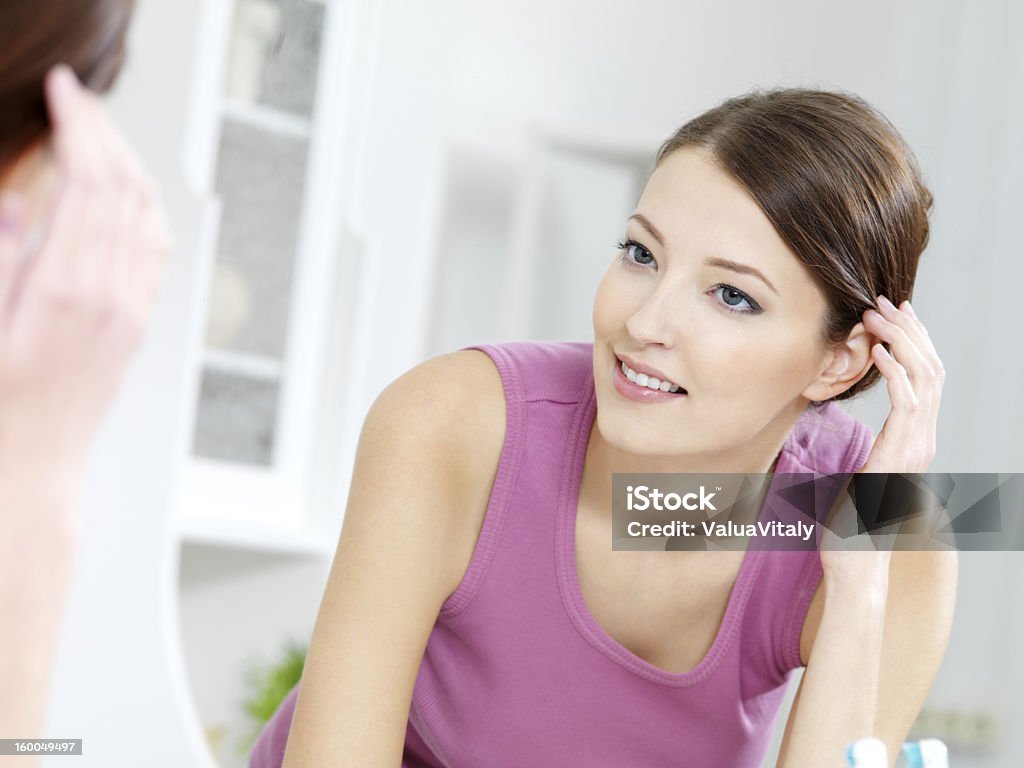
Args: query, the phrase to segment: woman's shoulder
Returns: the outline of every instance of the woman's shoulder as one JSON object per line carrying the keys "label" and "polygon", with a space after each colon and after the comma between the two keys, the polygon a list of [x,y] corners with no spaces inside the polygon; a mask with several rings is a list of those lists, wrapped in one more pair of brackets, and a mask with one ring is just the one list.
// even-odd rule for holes
{"label": "woman's shoulder", "polygon": [[490,465],[490,457],[496,463],[504,440],[505,424],[505,396],[502,377],[492,360],[481,350],[465,349],[434,356],[414,366],[388,385],[375,402],[373,408],[388,410],[387,420],[395,424],[401,434],[417,440],[430,435],[429,443],[423,447],[435,449],[431,459],[462,478],[469,477],[480,464]]}
{"label": "woman's shoulder", "polygon": [[457,588],[467,570],[481,534],[508,434],[524,430],[527,404],[577,403],[587,395],[587,383],[593,381],[591,343],[515,341],[469,347],[428,358],[399,376],[379,394],[366,421],[388,430],[385,442],[392,442],[404,453],[414,448],[420,465],[415,471],[430,473],[445,499],[430,507],[444,518],[436,521],[450,533],[445,538],[446,557],[451,567],[450,594]]}
{"label": "woman's shoulder", "polygon": [[593,344],[589,342],[518,340],[487,344],[481,344],[465,348],[482,352],[491,358],[504,383],[506,398],[514,408],[522,403],[545,401],[552,403],[576,403],[587,396],[589,384],[593,382]]}
{"label": "woman's shoulder", "polygon": [[412,471],[430,474],[434,482],[440,480],[444,498],[430,505],[433,514],[445,516],[433,521],[446,529],[445,544],[448,563],[452,567],[449,594],[457,588],[470,561],[485,517],[505,438],[506,424],[506,402],[502,376],[492,359],[481,350],[465,349],[434,356],[418,364],[394,380],[378,396],[366,421],[386,425],[388,440],[400,444],[402,453],[414,448],[418,466]]}

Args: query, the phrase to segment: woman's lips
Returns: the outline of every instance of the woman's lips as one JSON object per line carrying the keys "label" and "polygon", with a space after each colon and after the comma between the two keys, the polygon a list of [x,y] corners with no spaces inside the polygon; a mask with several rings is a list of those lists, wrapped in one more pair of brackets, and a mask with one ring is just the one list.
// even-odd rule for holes
{"label": "woman's lips", "polygon": [[669,401],[687,397],[685,390],[681,390],[677,393],[665,392],[636,384],[628,379],[622,370],[622,363],[616,358],[612,375],[613,381],[613,388],[622,396],[633,401],[647,403]]}
{"label": "woman's lips", "polygon": [[635,371],[638,375],[642,373],[650,377],[652,376],[661,381],[669,380],[674,386],[677,383],[671,377],[651,365],[634,360],[624,354],[613,352],[613,354],[618,360],[620,364],[624,363],[631,369]]}

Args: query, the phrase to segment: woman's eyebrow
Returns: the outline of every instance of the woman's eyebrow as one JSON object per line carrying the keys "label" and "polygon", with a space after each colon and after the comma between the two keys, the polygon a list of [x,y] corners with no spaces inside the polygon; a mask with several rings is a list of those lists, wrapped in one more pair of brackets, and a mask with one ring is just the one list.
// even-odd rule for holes
{"label": "woman's eyebrow", "polygon": [[711,257],[704,260],[705,265],[727,269],[738,273],[752,276],[757,278],[764,282],[772,291],[779,295],[778,291],[770,281],[757,269],[748,265],[722,258],[716,257]]}
{"label": "woman's eyebrow", "polygon": [[[761,280],[774,292],[779,295],[778,289],[758,270],[751,266],[719,257],[712,257],[705,260],[705,265],[727,269],[738,273],[755,277]],[[626,221],[634,219],[653,236],[660,246],[665,247],[665,238],[649,219],[640,213],[634,213]]]}
{"label": "woman's eyebrow", "polygon": [[633,213],[627,221],[635,219],[653,236],[660,246],[665,247],[664,239],[659,230],[641,213]]}

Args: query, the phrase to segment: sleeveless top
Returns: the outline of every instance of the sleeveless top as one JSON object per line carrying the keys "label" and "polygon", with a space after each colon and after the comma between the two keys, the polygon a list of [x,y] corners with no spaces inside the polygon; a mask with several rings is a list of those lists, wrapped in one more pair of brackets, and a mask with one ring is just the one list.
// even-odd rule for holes
{"label": "sleeveless top", "polygon": [[[822,574],[818,550],[771,551],[748,545],[716,637],[704,658],[690,672],[672,673],[652,665],[614,640],[587,610],[579,584],[575,555],[575,521],[585,453],[596,411],[591,343],[580,342],[518,342],[464,347],[488,353],[501,374],[506,402],[506,435],[482,529],[463,580],[442,607],[429,638],[414,687],[402,764],[403,768],[537,768],[548,766],[587,766],[591,768],[691,765],[757,768],[764,758],[792,671],[802,666],[798,646],[805,616]],[[820,410],[807,409],[791,432],[779,456],[774,473],[836,473],[855,472],[865,461],[874,437],[869,429],[832,402]],[[280,767],[297,694],[297,685],[262,731],[252,756],[251,768]]]}

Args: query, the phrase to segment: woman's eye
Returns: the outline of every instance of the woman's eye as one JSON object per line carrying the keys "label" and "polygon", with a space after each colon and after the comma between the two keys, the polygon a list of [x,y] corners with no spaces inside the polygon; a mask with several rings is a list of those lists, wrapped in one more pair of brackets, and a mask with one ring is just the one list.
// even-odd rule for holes
{"label": "woman's eye", "polygon": [[644,247],[632,240],[618,241],[617,248],[623,252],[621,259],[629,263],[635,264],[639,266],[646,266],[653,263],[653,255]]}
{"label": "woman's eye", "polygon": [[[760,314],[763,310],[756,301],[741,291],[728,284],[718,284],[712,289],[712,293],[720,293],[722,303],[727,311],[744,314]],[[633,240],[619,240],[616,245],[621,254],[619,260],[628,266],[638,268],[653,265],[657,266],[650,251],[640,244]]]}
{"label": "woman's eye", "polygon": [[727,284],[722,284],[715,287],[715,293],[720,292],[721,299],[723,303],[729,311],[755,314],[763,311],[758,304],[752,299],[742,292]]}

